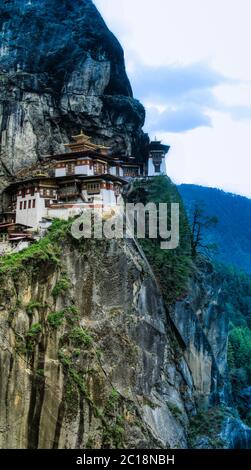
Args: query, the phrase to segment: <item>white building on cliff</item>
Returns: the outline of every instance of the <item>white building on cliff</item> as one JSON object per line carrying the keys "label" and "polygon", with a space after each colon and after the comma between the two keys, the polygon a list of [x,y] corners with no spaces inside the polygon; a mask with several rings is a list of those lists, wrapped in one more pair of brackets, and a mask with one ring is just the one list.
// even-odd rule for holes
{"label": "white building on cliff", "polygon": [[111,207],[117,205],[124,185],[133,178],[150,177],[166,173],[165,157],[169,150],[168,146],[162,145],[160,141],[155,141],[150,143],[147,163],[137,162],[134,158],[118,157],[110,155],[109,148],[92,143],[90,137],[82,133],[73,137],[73,143],[66,144],[67,152],[46,157],[43,164],[39,170],[33,167],[20,172],[16,180],[10,184],[4,192],[5,200],[5,210],[2,216],[2,221],[15,223],[30,227],[37,227],[43,218],[67,218],[81,213],[84,209],[92,207],[95,199],[95,206],[104,207]]}

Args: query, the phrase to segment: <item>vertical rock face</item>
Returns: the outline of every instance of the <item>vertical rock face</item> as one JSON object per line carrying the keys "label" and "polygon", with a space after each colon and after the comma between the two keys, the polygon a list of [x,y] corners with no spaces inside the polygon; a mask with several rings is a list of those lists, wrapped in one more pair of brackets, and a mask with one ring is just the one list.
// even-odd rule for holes
{"label": "vertical rock face", "polygon": [[[195,413],[197,404],[203,401],[204,405],[227,400],[224,384],[226,369],[226,340],[227,322],[219,301],[219,290],[212,273],[202,266],[197,278],[192,279],[188,296],[174,305],[170,312],[166,309],[156,281],[142,251],[133,243],[127,241],[91,242],[78,246],[59,232],[55,245],[45,254],[43,244],[28,262],[1,271],[0,308],[0,448],[22,448],[145,447],[188,447],[187,432],[189,418]],[[97,142],[111,146],[114,152],[144,157],[144,146],[147,139],[143,133],[144,109],[133,97],[125,69],[122,49],[103,21],[91,0],[4,0],[0,6],[0,110],[1,156],[4,168],[13,172],[47,154],[62,151],[70,136],[81,128],[95,136]]]}
{"label": "vertical rock face", "polygon": [[[166,310],[155,279],[143,254],[133,242],[121,240],[83,242],[78,246],[68,238],[60,240],[59,233],[56,238],[61,255],[55,259],[53,250],[48,261],[40,261],[35,256],[26,263],[1,275],[0,324],[0,366],[2,379],[0,385],[0,448],[53,448],[118,447],[122,445],[128,448],[186,448],[189,418],[195,413],[197,404],[203,400],[205,406],[221,393],[223,377],[211,347],[199,323],[190,298],[185,311],[176,306],[176,316],[171,320]],[[208,306],[213,301],[209,295]]]}
{"label": "vertical rock face", "polygon": [[[81,250],[64,241],[60,265],[47,264],[46,273],[31,261],[28,267],[15,275],[6,274],[5,287],[1,292],[0,333],[1,350],[0,355],[1,379],[0,392],[0,448],[58,448],[113,447],[121,445],[131,448],[146,447],[186,447],[186,428],[188,421],[186,407],[194,408],[192,393],[192,379],[189,387],[181,371],[183,360],[181,351],[166,315],[165,309],[155,281],[151,275],[147,264],[133,244],[113,241],[105,243],[83,244]],[[70,279],[63,285],[62,280]]]}
{"label": "vertical rock face", "polygon": [[231,400],[230,393],[230,389],[227,377],[227,349],[228,327],[229,322],[225,310],[225,306],[221,296],[221,284],[211,264],[205,260],[201,260],[201,262],[197,262],[197,269],[190,280],[189,295],[183,300],[176,303],[171,311],[171,316],[186,346],[184,354],[193,376],[196,393],[198,398],[206,403],[209,401],[212,404],[216,403],[229,404]]}
{"label": "vertical rock face", "polygon": [[122,47],[107,27],[91,0],[22,0],[10,0],[1,2],[0,9],[0,112],[1,152],[4,163],[12,171],[31,163],[44,155],[64,150],[63,144],[69,141],[71,135],[79,131],[81,127],[86,131],[95,136],[97,142],[112,146],[113,151],[128,155],[143,154],[146,137],[142,131],[145,115],[144,109],[140,103],[133,98],[130,84],[126,74]]}

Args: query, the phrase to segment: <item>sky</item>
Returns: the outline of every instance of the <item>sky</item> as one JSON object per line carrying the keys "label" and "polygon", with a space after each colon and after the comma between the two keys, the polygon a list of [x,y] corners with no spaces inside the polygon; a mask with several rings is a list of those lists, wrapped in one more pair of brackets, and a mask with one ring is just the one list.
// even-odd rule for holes
{"label": "sky", "polygon": [[168,175],[177,183],[188,183],[216,187],[251,198],[251,55],[250,51],[251,39],[251,0],[93,0],[111,30],[116,36],[124,49],[127,72],[133,88],[134,96],[144,104],[147,115],[145,130],[152,138],[157,137],[171,146],[167,161]]}

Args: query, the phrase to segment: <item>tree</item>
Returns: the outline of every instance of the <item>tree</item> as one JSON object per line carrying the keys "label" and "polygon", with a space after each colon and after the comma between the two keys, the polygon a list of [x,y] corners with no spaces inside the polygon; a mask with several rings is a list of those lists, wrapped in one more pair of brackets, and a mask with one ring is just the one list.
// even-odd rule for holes
{"label": "tree", "polygon": [[207,216],[201,204],[195,203],[194,210],[192,216],[192,228],[191,239],[192,257],[195,258],[199,251],[209,252],[211,250],[216,250],[216,245],[208,243],[204,240],[206,240],[205,232],[214,226],[218,223],[218,218],[214,216]]}

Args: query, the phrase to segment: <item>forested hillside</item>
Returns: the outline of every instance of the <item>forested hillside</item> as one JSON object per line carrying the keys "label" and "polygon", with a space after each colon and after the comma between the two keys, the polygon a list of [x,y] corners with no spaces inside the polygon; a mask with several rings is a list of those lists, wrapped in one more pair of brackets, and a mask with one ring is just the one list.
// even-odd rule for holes
{"label": "forested hillside", "polygon": [[217,246],[217,251],[210,254],[216,259],[224,263],[244,270],[251,273],[251,200],[247,198],[230,193],[226,193],[222,190],[193,185],[187,185],[183,184],[178,187],[180,193],[184,201],[190,221],[192,218],[195,205],[197,202],[204,209],[206,214],[210,216],[216,216],[218,219],[218,224],[206,232],[206,239],[208,243],[215,243]]}
{"label": "forested hillside", "polygon": [[225,312],[229,321],[228,358],[229,372],[232,388],[233,401],[242,419],[250,426],[251,420],[251,287],[251,200],[216,189],[192,185],[181,185],[178,189],[183,199],[191,224],[193,221],[195,207],[200,207],[204,218],[216,216],[219,223],[210,225],[203,233],[203,245],[215,244],[217,249],[205,254],[211,257],[214,263],[214,269],[218,273],[222,299],[225,307]]}

